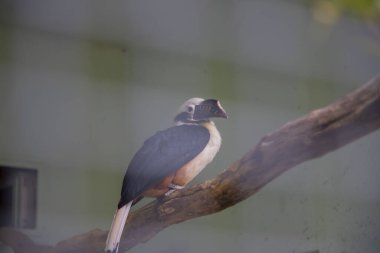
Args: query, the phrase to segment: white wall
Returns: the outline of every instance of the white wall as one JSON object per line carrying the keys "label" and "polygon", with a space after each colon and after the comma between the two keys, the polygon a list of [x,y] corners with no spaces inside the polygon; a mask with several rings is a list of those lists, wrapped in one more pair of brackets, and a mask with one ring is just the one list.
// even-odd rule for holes
{"label": "white wall", "polygon": [[[0,164],[38,168],[38,206],[37,229],[24,231],[38,243],[51,244],[94,228],[108,229],[117,201],[124,170],[134,152],[149,135],[172,124],[172,116],[180,104],[190,96],[219,97],[231,117],[227,120],[216,120],[224,138],[220,155],[194,182],[198,182],[215,176],[254,145],[265,134],[312,109],[326,104],[343,95],[375,74],[374,60],[358,49],[351,56],[339,57],[340,44],[335,42],[359,35],[341,32],[328,47],[337,53],[322,57],[322,62],[310,57],[311,44],[304,45],[300,52],[297,46],[291,46],[295,51],[268,54],[251,49],[258,54],[235,57],[230,62],[219,59],[124,44],[107,43],[14,26],[2,26],[3,48],[7,48],[0,63]],[[193,220],[168,228],[146,244],[137,246],[131,252],[301,252],[318,249],[322,252],[379,252],[379,239],[380,188],[376,186],[379,179],[378,166],[380,158],[377,154],[380,143],[379,133],[374,133],[336,152],[292,169],[268,185],[257,194],[246,201],[221,213]],[[252,31],[241,23],[256,25],[267,16],[262,13],[251,17],[249,10],[257,5],[246,2],[240,6],[239,32],[246,35]],[[266,5],[261,9],[265,14],[277,9],[286,11],[274,14],[301,18],[294,23],[307,19],[307,13],[299,6],[282,4],[273,6]],[[276,33],[268,37],[240,37],[239,48],[248,48],[275,38]],[[360,54],[361,66],[346,59]],[[307,24],[295,32],[300,36],[307,36]],[[281,33],[285,38],[293,28],[282,25]],[[337,63],[337,68],[320,67],[331,60]],[[308,71],[315,60],[317,68],[313,72]],[[349,71],[345,71],[340,62],[347,62]],[[344,23],[343,27],[353,28],[351,23]],[[290,59],[294,53],[298,59]]]}

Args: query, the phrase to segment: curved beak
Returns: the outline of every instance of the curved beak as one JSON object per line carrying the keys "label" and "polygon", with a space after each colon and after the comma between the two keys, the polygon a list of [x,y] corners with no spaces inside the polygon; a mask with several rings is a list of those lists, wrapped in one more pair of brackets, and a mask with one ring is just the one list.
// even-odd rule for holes
{"label": "curved beak", "polygon": [[221,105],[219,101],[215,99],[206,99],[208,100],[204,100],[201,104],[195,106],[194,117],[194,118],[201,119],[205,119],[215,117],[224,118],[228,118],[227,114],[223,107]]}

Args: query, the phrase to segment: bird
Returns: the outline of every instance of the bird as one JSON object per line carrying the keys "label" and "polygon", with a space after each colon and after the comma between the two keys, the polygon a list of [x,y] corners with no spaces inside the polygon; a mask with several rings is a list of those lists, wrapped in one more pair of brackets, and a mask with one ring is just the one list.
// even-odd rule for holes
{"label": "bird", "polygon": [[186,185],[206,167],[214,158],[220,148],[222,139],[219,132],[211,118],[227,118],[226,112],[217,99],[190,98],[182,105],[181,105],[174,119],[174,126],[158,132],[146,140],[130,161],[123,180],[120,199],[118,203],[117,208],[106,242],[105,253],[117,253],[122,233],[124,227],[131,207],[144,197],[153,197],[158,198],[166,196],[177,190],[181,189]]}

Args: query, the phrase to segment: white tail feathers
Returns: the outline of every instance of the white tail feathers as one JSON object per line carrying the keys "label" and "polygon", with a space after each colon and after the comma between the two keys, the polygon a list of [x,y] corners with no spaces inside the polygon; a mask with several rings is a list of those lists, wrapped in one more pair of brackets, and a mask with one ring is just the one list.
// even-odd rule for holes
{"label": "white tail feathers", "polygon": [[124,226],[126,222],[128,215],[130,209],[132,204],[132,201],[131,201],[116,211],[111,227],[108,234],[105,251],[107,253],[117,253],[121,236],[123,231]]}

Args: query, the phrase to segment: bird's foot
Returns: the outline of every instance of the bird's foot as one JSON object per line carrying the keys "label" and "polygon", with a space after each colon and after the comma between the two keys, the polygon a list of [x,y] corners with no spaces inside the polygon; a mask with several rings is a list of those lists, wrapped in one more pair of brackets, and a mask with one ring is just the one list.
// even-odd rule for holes
{"label": "bird's foot", "polygon": [[174,184],[170,184],[168,187],[169,189],[165,194],[165,196],[168,196],[172,193],[177,190],[183,189],[185,187],[183,186],[182,186]]}

